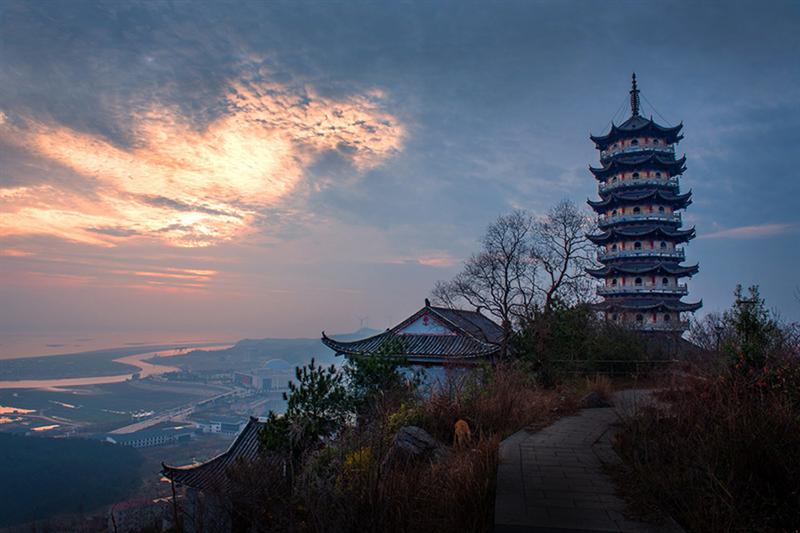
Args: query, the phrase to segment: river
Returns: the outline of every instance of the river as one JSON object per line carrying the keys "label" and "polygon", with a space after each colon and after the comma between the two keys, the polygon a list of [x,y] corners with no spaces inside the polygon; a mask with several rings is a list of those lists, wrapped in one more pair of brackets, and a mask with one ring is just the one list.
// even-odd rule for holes
{"label": "river", "polygon": [[126,356],[113,360],[116,362],[138,367],[140,371],[121,374],[103,376],[37,380],[16,380],[0,381],[0,389],[54,389],[81,386],[117,383],[123,382],[133,378],[136,373],[141,378],[181,370],[176,367],[152,363],[144,361],[157,355],[163,357],[170,357],[184,355],[192,350],[214,349],[219,350],[227,348],[232,345],[212,345],[156,351]]}

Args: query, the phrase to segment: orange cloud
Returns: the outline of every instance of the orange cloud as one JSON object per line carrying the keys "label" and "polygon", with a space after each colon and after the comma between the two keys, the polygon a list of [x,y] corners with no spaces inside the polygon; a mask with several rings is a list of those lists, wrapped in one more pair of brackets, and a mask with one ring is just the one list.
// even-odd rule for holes
{"label": "orange cloud", "polygon": [[246,78],[231,83],[221,116],[200,130],[190,125],[177,109],[158,104],[129,117],[135,141],[128,147],[120,147],[103,138],[61,125],[28,118],[21,127],[0,119],[0,137],[90,179],[97,185],[90,196],[51,184],[0,190],[0,236],[42,234],[94,245],[113,246],[125,238],[151,238],[173,246],[198,247],[223,242],[250,232],[259,218],[261,209],[278,206],[289,198],[303,178],[306,170],[322,152],[336,151],[360,173],[380,164],[402,147],[405,131],[395,118],[381,110],[384,95],[378,91],[341,100],[320,97],[308,88],[300,94],[275,83],[262,83]]}

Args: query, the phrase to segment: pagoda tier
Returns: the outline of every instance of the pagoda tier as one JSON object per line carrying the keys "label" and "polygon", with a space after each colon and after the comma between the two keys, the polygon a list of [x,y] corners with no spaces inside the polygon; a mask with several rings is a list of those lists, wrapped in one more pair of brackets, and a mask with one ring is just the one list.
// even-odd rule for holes
{"label": "pagoda tier", "polygon": [[661,153],[650,150],[642,150],[640,146],[631,146],[637,151],[633,154],[620,154],[601,168],[589,167],[589,169],[599,181],[605,181],[616,174],[643,169],[649,171],[661,171],[668,172],[671,177],[685,172],[685,156],[677,160],[674,158],[674,154],[665,152]]}
{"label": "pagoda tier", "polygon": [[587,269],[587,273],[592,276],[598,278],[604,278],[609,275],[618,276],[653,275],[672,275],[680,277],[691,277],[699,271],[699,265],[685,266],[674,263],[660,262],[636,263],[630,262],[616,264],[606,265],[596,269]]}
{"label": "pagoda tier", "polygon": [[[609,230],[602,233],[587,236],[594,244],[601,245],[612,244],[621,240],[642,239],[667,239],[675,244],[687,242],[695,237],[695,231],[694,227],[687,229],[676,229],[661,225],[644,225],[633,227],[614,227]],[[658,249],[652,246],[650,248]]]}
{"label": "pagoda tier", "polygon": [[598,150],[605,151],[612,145],[621,140],[633,137],[655,137],[669,144],[674,144],[680,141],[683,137],[680,133],[683,127],[682,123],[674,127],[664,127],[654,122],[652,118],[647,119],[638,115],[638,109],[637,113],[633,115],[619,126],[617,126],[612,123],[610,132],[606,135],[602,136],[594,136],[590,135],[590,139],[595,143]]}
{"label": "pagoda tier", "polygon": [[609,209],[620,206],[643,204],[663,206],[668,206],[674,209],[681,209],[686,207],[691,204],[691,191],[683,194],[667,191],[651,187],[647,187],[641,190],[619,192],[601,193],[601,200],[597,201],[588,200],[587,202],[596,212],[601,213]]}
{"label": "pagoda tier", "polygon": [[688,326],[682,314],[696,311],[703,303],[688,303],[681,300],[689,288],[678,280],[697,274],[699,267],[680,265],[685,256],[681,246],[695,237],[695,228],[681,228],[682,218],[680,211],[691,204],[691,191],[681,194],[678,178],[686,169],[686,157],[675,158],[675,144],[681,140],[682,125],[667,128],[639,115],[639,94],[634,76],[631,92],[631,117],[618,127],[613,125],[608,135],[591,138],[601,152],[601,168],[589,168],[599,182],[599,200],[589,200],[588,204],[598,213],[598,231],[587,237],[601,247],[597,258],[603,266],[587,270],[588,274],[605,282],[596,292],[604,300],[594,306],[608,319],[633,324],[637,329],[680,332]]}

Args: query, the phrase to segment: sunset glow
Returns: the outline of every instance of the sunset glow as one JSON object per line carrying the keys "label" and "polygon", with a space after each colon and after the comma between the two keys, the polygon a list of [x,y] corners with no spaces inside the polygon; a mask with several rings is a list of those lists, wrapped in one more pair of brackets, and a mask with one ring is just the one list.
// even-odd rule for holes
{"label": "sunset glow", "polygon": [[15,127],[5,120],[0,127],[2,139],[65,167],[92,182],[94,188],[85,194],[51,185],[0,189],[0,235],[43,234],[94,245],[111,246],[130,238],[154,239],[171,246],[202,247],[248,234],[261,216],[261,208],[277,206],[295,191],[306,170],[321,153],[334,152],[352,164],[355,175],[379,164],[401,149],[405,130],[391,115],[381,110],[382,93],[376,91],[338,101],[319,97],[311,89],[298,93],[273,83],[238,80],[230,85],[222,115],[202,129],[193,128],[175,108],[156,105],[128,118],[134,141],[127,147],[118,146],[100,136],[31,117],[20,117]]}

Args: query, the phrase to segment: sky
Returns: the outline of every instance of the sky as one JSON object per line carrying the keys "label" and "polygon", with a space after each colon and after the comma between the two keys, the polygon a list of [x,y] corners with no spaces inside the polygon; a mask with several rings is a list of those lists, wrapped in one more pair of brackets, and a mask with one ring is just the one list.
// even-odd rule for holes
{"label": "sky", "polygon": [[491,220],[518,207],[540,214],[564,197],[581,204],[598,193],[588,165],[598,165],[598,154],[588,137],[626,119],[630,74],[636,71],[645,114],[668,126],[683,122],[688,170],[680,183],[695,196],[684,218],[699,234],[687,247],[688,263],[700,262],[700,273],[690,281],[690,300],[703,299],[702,314],[729,306],[735,284],[759,284],[768,303],[790,320],[800,319],[800,190],[795,153],[800,142],[800,63],[796,59],[800,6],[795,2],[419,2],[65,2],[6,2],[0,10],[0,334],[50,335],[109,332],[198,335],[204,338],[291,337],[391,326],[420,307],[436,280],[452,278]]}

